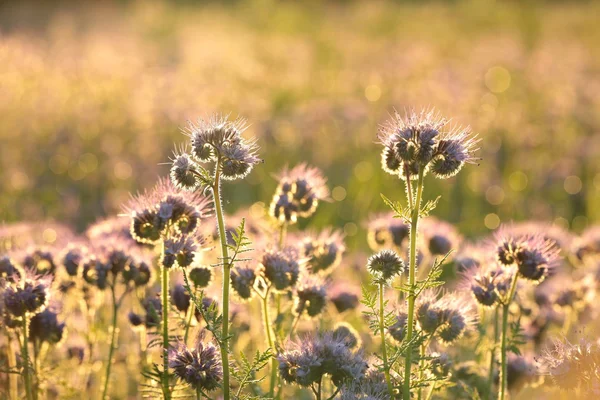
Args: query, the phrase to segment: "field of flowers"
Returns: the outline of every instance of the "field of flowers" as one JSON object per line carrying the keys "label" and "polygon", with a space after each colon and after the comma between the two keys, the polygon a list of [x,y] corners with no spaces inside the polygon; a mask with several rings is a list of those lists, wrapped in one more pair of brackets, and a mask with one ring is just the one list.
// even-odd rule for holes
{"label": "field of flowers", "polygon": [[551,399],[600,397],[600,329],[596,296],[600,293],[600,31],[596,19],[600,6],[591,2],[501,4],[485,1],[433,2],[283,2],[257,0],[199,5],[189,2],[60,3],[30,2],[0,5],[0,399],[358,399]]}

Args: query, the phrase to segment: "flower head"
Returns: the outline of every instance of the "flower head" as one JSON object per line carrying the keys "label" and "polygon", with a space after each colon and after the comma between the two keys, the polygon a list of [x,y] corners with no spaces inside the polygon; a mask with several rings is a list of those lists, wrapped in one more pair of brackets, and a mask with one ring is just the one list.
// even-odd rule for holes
{"label": "flower head", "polygon": [[296,222],[298,217],[308,218],[315,212],[319,202],[328,198],[329,191],[326,185],[326,180],[319,169],[307,165],[303,163],[298,165],[290,170],[286,169],[278,176],[279,184],[270,206],[270,215],[282,223],[292,224]]}
{"label": "flower head", "polygon": [[304,312],[310,317],[315,317],[323,312],[326,305],[327,297],[327,292],[325,283],[318,277],[313,275],[303,276],[296,288],[294,311],[297,315],[303,316]]}
{"label": "flower head", "polygon": [[20,318],[26,315],[34,315],[44,310],[48,303],[50,296],[50,291],[51,279],[48,275],[41,276],[27,271],[23,276],[12,282],[7,283],[3,292],[3,303],[6,310],[14,317]]}
{"label": "flower head", "polygon": [[253,287],[256,280],[256,272],[254,268],[249,265],[238,265],[231,269],[230,276],[232,288],[239,297],[244,300],[248,300],[252,297],[253,293]]}
{"label": "flower head", "polygon": [[342,255],[345,249],[341,233],[336,232],[324,231],[316,237],[308,236],[304,238],[300,244],[300,252],[307,260],[307,266],[310,273],[329,272],[341,262]]}
{"label": "flower head", "polygon": [[404,222],[401,218],[394,218],[394,214],[390,212],[390,213],[381,214],[373,218],[368,222],[367,229],[368,229],[367,238],[369,246],[373,251],[378,251],[386,248],[403,249],[407,243],[410,231],[410,226]]}
{"label": "flower head", "polygon": [[300,268],[300,264],[297,250],[293,248],[289,247],[283,250],[269,249],[265,250],[260,261],[259,272],[264,277],[268,284],[271,284],[275,290],[282,291],[295,286],[299,276]]}
{"label": "flower head", "polygon": [[329,291],[329,298],[339,313],[354,309],[359,305],[359,295],[357,291],[352,286],[345,282],[339,282],[334,284]]}
{"label": "flower head", "polygon": [[432,110],[423,110],[418,113],[411,111],[407,116],[403,117],[396,112],[390,121],[380,129],[379,139],[383,146],[382,157],[382,168],[388,173],[399,176],[403,179],[415,179],[420,171],[431,170],[434,175],[439,178],[446,178],[456,175],[465,163],[472,163],[476,160],[473,155],[477,139],[471,135],[469,129],[457,128],[446,130],[447,121]]}
{"label": "flower head", "polygon": [[46,309],[32,317],[30,323],[30,341],[37,340],[41,342],[46,342],[50,344],[56,344],[62,341],[65,331],[65,323],[58,323],[58,314],[47,307]]}
{"label": "flower head", "polygon": [[197,288],[206,288],[211,283],[213,273],[210,267],[201,266],[197,266],[192,268],[189,272],[189,278],[193,285]]}
{"label": "flower head", "polygon": [[169,354],[169,366],[173,371],[176,377],[188,384],[193,388],[208,391],[212,391],[218,389],[223,378],[223,372],[219,350],[213,343],[202,343],[199,339],[194,348],[190,348],[184,345],[181,345]]}
{"label": "flower head", "polygon": [[397,253],[391,250],[383,250],[378,253],[369,257],[367,264],[367,268],[376,281],[385,283],[386,282],[398,275],[404,270],[404,263]]}

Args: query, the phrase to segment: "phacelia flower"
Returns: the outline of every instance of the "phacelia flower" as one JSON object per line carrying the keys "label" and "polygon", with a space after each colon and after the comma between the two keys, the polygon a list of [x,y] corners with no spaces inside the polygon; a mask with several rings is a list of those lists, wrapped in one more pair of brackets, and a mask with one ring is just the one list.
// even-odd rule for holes
{"label": "phacelia flower", "polygon": [[343,338],[335,338],[330,331],[322,334],[307,336],[296,342],[288,342],[278,356],[279,364],[279,374],[286,383],[295,383],[306,388],[320,381],[325,374],[330,375],[333,383],[338,387],[347,382],[360,379],[364,376],[367,365],[360,351],[355,352],[350,349]]}
{"label": "phacelia flower", "polygon": [[300,270],[300,266],[297,249],[287,248],[283,250],[268,249],[264,252],[260,261],[259,271],[268,283],[272,285],[275,290],[282,291],[290,288],[294,286],[298,280]]}
{"label": "phacelia flower", "polygon": [[256,280],[256,270],[249,265],[238,265],[231,269],[230,275],[232,288],[239,297],[244,300],[248,300],[252,297],[254,284]]}
{"label": "phacelia flower", "polygon": [[419,226],[421,233],[421,238],[423,241],[429,254],[434,257],[445,256],[450,253],[450,251],[459,247],[461,238],[458,232],[454,226],[447,222],[439,220],[433,217],[428,217],[421,220]]}
{"label": "phacelia flower", "polygon": [[14,282],[7,284],[3,292],[3,303],[6,310],[14,317],[22,317],[27,314],[34,315],[44,310],[48,303],[50,295],[50,288],[51,280],[49,276],[40,276],[29,272]]}
{"label": "phacelia flower", "polygon": [[345,283],[341,283],[337,282],[339,283],[333,285],[329,291],[329,298],[339,313],[354,309],[359,305],[359,295],[357,291],[353,289],[353,287]]}
{"label": "phacelia flower", "polygon": [[302,316],[304,312],[310,317],[315,317],[323,312],[327,301],[327,291],[324,282],[319,278],[315,276],[304,276],[300,281],[297,287],[295,295],[294,312],[298,315]]}
{"label": "phacelia flower", "polygon": [[326,185],[326,180],[319,169],[303,164],[301,164],[290,170],[286,168],[278,177],[279,183],[270,206],[270,215],[280,222],[285,223],[292,224],[296,222],[298,217],[308,218],[315,212],[319,202],[327,199],[329,195],[329,191]]}
{"label": "phacelia flower", "polygon": [[424,110],[418,113],[410,112],[405,118],[396,113],[390,121],[380,129],[379,139],[383,147],[381,162],[383,170],[391,174],[399,176],[403,179],[416,179],[420,170],[426,173],[429,169],[437,178],[446,178],[456,175],[465,163],[472,163],[476,160],[473,155],[477,139],[470,134],[470,130],[458,128],[446,129],[447,121],[431,110]]}
{"label": "phacelia flower", "polygon": [[40,342],[46,342],[52,345],[61,342],[65,333],[65,323],[59,323],[58,318],[58,314],[48,308],[32,317],[30,323],[30,341],[36,340]]}
{"label": "phacelia flower", "polygon": [[341,322],[336,324],[333,330],[333,339],[344,342],[351,349],[356,349],[360,347],[362,342],[359,333],[349,324],[345,322]]}
{"label": "phacelia flower", "polygon": [[300,245],[300,252],[307,260],[307,266],[310,273],[329,272],[341,262],[342,256],[345,249],[341,234],[337,232],[324,231],[317,237],[312,237],[308,236],[303,239]]}
{"label": "phacelia flower", "polygon": [[212,391],[218,389],[223,377],[223,373],[220,354],[218,348],[211,343],[203,343],[199,340],[196,344],[195,348],[189,348],[183,344],[169,354],[169,366],[177,378],[186,383],[195,389],[199,389],[203,391]]}
{"label": "phacelia flower", "polygon": [[387,282],[404,271],[404,263],[397,253],[391,250],[383,250],[378,253],[369,257],[367,264],[367,268],[377,282]]}
{"label": "phacelia flower", "polygon": [[198,266],[192,268],[189,272],[188,276],[191,282],[191,284],[197,288],[206,288],[210,283],[212,279],[212,269],[208,267],[202,266]]}
{"label": "phacelia flower", "polygon": [[392,212],[383,214],[371,219],[368,224],[368,229],[367,238],[369,246],[373,251],[378,251],[386,248],[403,249],[407,244],[410,232],[410,226],[400,218],[394,218],[394,214]]}
{"label": "phacelia flower", "polygon": [[180,267],[185,268],[193,264],[200,243],[201,244],[203,239],[191,236],[181,236],[168,238],[164,242],[164,247],[161,256],[160,263],[163,267],[168,268]]}

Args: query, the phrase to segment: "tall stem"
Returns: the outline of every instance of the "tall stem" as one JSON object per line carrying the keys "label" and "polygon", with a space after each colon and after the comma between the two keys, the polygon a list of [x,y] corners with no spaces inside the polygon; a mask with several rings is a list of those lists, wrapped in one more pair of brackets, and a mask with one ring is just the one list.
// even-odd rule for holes
{"label": "tall stem", "polygon": [[[195,307],[193,303],[188,307],[186,315],[186,321],[184,337],[184,344],[188,345],[187,344],[189,335],[189,332],[193,316],[194,316],[194,311]],[[194,297],[196,294],[196,288],[194,288]]]}
{"label": "tall stem", "polygon": [[[414,289],[416,269],[416,248],[417,232],[423,186],[423,180],[424,174],[421,168],[418,173],[417,192],[415,202],[412,210],[412,214],[410,234],[410,249],[409,272],[409,286],[410,290],[407,302],[408,304],[408,316],[406,340],[410,343],[413,336],[414,318],[415,293]],[[409,344],[405,359],[405,368],[403,394],[403,398],[410,399],[411,358],[412,358],[412,344]]]}
{"label": "tall stem", "polygon": [[497,344],[498,343],[499,329],[498,321],[499,313],[499,307],[496,307],[494,312],[493,321],[493,330],[494,334],[493,339],[493,346],[490,352],[490,361],[488,381],[489,390],[488,397],[489,400],[492,400],[493,396],[494,378],[495,357]]}
{"label": "tall stem", "polygon": [[385,378],[389,393],[391,398],[394,397],[393,393],[393,389],[390,377],[386,345],[385,334],[385,321],[384,298],[384,283],[380,282],[379,285],[379,328],[381,341],[382,351],[382,356],[384,367]]}
{"label": "tall stem", "polygon": [[22,317],[23,339],[22,353],[23,359],[24,369],[23,375],[25,383],[26,395],[27,400],[33,400],[32,392],[30,370],[30,364],[28,344],[29,332],[29,319],[27,315]]}
{"label": "tall stem", "polygon": [[114,286],[111,286],[112,308],[111,335],[109,351],[106,369],[105,376],[102,398],[103,400],[108,398],[108,392],[111,370],[112,362],[114,351],[117,328],[117,321],[118,305],[116,299]]}
{"label": "tall stem", "polygon": [[[274,354],[275,349],[272,330],[271,325],[271,321],[269,313],[269,306],[268,301],[269,297],[270,287],[268,287],[262,300],[262,311],[264,323],[266,331],[268,344]],[[274,391],[277,379],[277,361],[273,353],[273,357],[271,361],[271,372],[269,388],[269,396],[274,399]]]}
{"label": "tall stem", "polygon": [[162,389],[165,400],[169,400],[171,398],[169,382],[168,354],[169,348],[169,329],[168,325],[169,303],[169,269],[161,265],[161,284],[162,312],[163,322],[162,320],[163,352],[163,364]]}
{"label": "tall stem", "polygon": [[220,158],[216,161],[213,191],[213,200],[214,200],[220,240],[221,245],[223,272],[223,278],[222,299],[223,303],[222,342],[220,347],[223,371],[223,392],[224,400],[229,400],[230,396],[230,377],[229,358],[228,354],[229,350],[229,302],[230,280],[230,267],[228,252],[222,204],[220,193]]}
{"label": "tall stem", "polygon": [[500,400],[504,400],[507,389],[507,335],[508,325],[509,307],[514,297],[519,275],[518,271],[515,271],[512,280],[508,296],[504,299],[503,306],[502,334],[501,341],[501,366],[500,389],[498,399]]}
{"label": "tall stem", "polygon": [[[8,373],[9,387],[9,400],[18,400],[18,375],[14,373]],[[7,350],[7,356],[8,366],[9,370],[14,372],[17,364],[16,361],[16,356],[14,352],[13,352],[11,336],[8,332],[5,332],[7,339],[8,337]]]}

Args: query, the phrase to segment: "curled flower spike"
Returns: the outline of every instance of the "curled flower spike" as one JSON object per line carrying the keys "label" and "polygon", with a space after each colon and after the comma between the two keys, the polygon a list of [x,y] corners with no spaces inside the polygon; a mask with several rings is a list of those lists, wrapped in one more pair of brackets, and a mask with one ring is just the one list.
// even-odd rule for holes
{"label": "curled flower spike", "polygon": [[220,163],[221,176],[227,180],[235,180],[243,178],[250,173],[254,166],[262,161],[256,154],[258,147],[254,140],[247,140],[241,137],[247,126],[245,120],[241,119],[230,121],[227,116],[215,115],[207,120],[200,119],[196,124],[190,122],[184,132],[191,140],[191,155],[187,155],[184,149],[174,156],[171,176],[176,185],[188,189],[192,189],[198,186],[198,172],[199,168],[196,162],[203,163],[212,161]]}
{"label": "curled flower spike", "polygon": [[514,233],[509,229],[505,228],[501,228],[495,236],[495,242],[497,258],[498,262],[505,266],[516,266],[518,270],[519,275],[531,281],[540,282],[544,280],[556,266],[559,258],[559,249],[553,240],[546,239],[542,236],[538,234],[524,234]]}
{"label": "curled flower spike", "polygon": [[462,289],[470,292],[478,303],[486,307],[490,307],[496,304],[502,294],[508,289],[507,286],[510,282],[506,282],[507,278],[510,279],[499,266],[492,262],[486,262],[479,267],[474,267],[469,269],[462,274],[464,278],[461,285]]}
{"label": "curled flower spike", "polygon": [[174,237],[164,240],[164,248],[161,254],[160,264],[166,268],[171,268],[178,267],[185,268],[193,264],[196,254],[196,253],[203,242],[201,238],[186,236],[177,236],[179,237]]}
{"label": "curled flower spike", "polygon": [[171,296],[171,301],[177,310],[181,312],[186,312],[191,304],[191,298],[182,284],[176,284],[170,292]]}
{"label": "curled flower spike", "polygon": [[177,234],[186,235],[194,233],[200,224],[200,220],[207,217],[210,212],[210,200],[197,192],[189,192],[178,189],[168,180],[161,179],[151,191],[147,191],[134,197],[126,207],[127,214],[131,217],[131,235],[137,242],[155,244],[160,240],[165,230],[171,227]]}
{"label": "curled flower spike", "polygon": [[325,283],[319,278],[315,276],[305,276],[299,282],[295,295],[295,300],[294,313],[302,317],[305,311],[308,317],[315,317],[323,312],[326,305],[327,297],[327,292]]}
{"label": "curled flower spike", "polygon": [[251,299],[254,293],[253,289],[256,279],[256,270],[249,265],[238,265],[231,269],[230,275],[232,287],[235,292],[241,299],[246,300]]}
{"label": "curled flower spike", "polygon": [[291,224],[295,223],[298,217],[308,218],[315,212],[319,202],[327,199],[329,195],[329,191],[326,185],[326,180],[320,170],[314,167],[311,167],[306,164],[301,164],[290,170],[286,169],[278,176],[279,182],[276,192],[271,203],[269,212],[272,217],[281,222]]}
{"label": "curled flower spike", "polygon": [[310,273],[330,272],[334,268],[341,262],[343,252],[346,251],[341,234],[337,232],[324,231],[316,237],[312,236],[308,236],[303,239],[300,245],[300,251],[307,260],[307,266]]}
{"label": "curled flower spike", "polygon": [[50,293],[51,277],[46,275],[42,276],[36,275],[30,272],[26,272],[23,276],[13,282],[7,284],[3,292],[3,303],[6,310],[14,317],[20,318],[26,315],[34,315],[44,310],[48,304]]}
{"label": "curled flower spike", "polygon": [[[452,249],[457,249],[460,245],[461,239],[460,235],[455,227],[449,223],[433,217],[422,218],[419,226],[422,235],[422,239],[429,254],[434,257],[444,256],[450,253]],[[449,257],[448,262],[453,258]]]}
{"label": "curled flower spike", "polygon": [[367,268],[376,281],[386,283],[404,270],[404,262],[393,250],[383,250],[378,253],[369,257],[367,264]]}
{"label": "curled flower spike", "polygon": [[300,264],[297,250],[293,248],[287,248],[283,250],[268,249],[264,252],[261,259],[261,263],[259,267],[259,272],[265,279],[276,291],[283,291],[296,285],[299,276],[300,268]]}
{"label": "curled flower spike", "polygon": [[5,280],[13,282],[21,277],[24,273],[21,269],[10,257],[6,256],[0,256],[0,279],[5,279]]}
{"label": "curled flower spike", "polygon": [[203,391],[212,391],[218,389],[223,378],[223,373],[220,355],[218,348],[211,343],[202,343],[200,338],[193,349],[181,344],[177,349],[170,352],[169,357],[169,366],[177,378],[188,384],[194,389],[199,389]]}
{"label": "curled flower spike", "polygon": [[360,347],[362,343],[359,332],[348,323],[344,322],[340,322],[335,325],[333,331],[333,338],[340,341],[344,342],[350,349],[356,349]]}
{"label": "curled flower spike", "polygon": [[387,248],[402,249],[406,247],[411,227],[400,218],[394,218],[394,214],[390,212],[376,216],[369,221],[367,227],[368,231],[367,236],[369,247],[374,251],[378,251]]}
{"label": "curled flower spike", "polygon": [[329,298],[339,313],[342,313],[346,311],[355,309],[359,304],[359,295],[357,290],[356,290],[349,284],[340,282],[333,285],[329,291]]}
{"label": "curled flower spike", "polygon": [[416,179],[419,171],[431,170],[434,175],[439,178],[447,178],[456,175],[465,163],[474,163],[477,159],[473,156],[475,144],[479,141],[471,135],[469,129],[456,128],[446,131],[447,120],[442,118],[434,110],[423,110],[418,113],[411,111],[405,118],[396,112],[390,121],[380,129],[379,139],[383,147],[381,159],[383,170],[393,175],[397,175],[404,179]]}
{"label": "curled flower spike", "polygon": [[401,309],[396,312],[394,324],[388,327],[388,334],[395,340],[400,343],[404,340],[406,333],[407,324],[408,320],[408,315],[405,309]]}
{"label": "curled flower spike", "polygon": [[32,341],[37,340],[41,342],[46,342],[49,344],[54,345],[62,341],[65,331],[65,323],[58,323],[58,314],[47,308],[46,309],[32,317],[30,323],[30,335],[29,340]]}
{"label": "curled flower spike", "polygon": [[345,383],[361,379],[367,369],[367,365],[360,351],[354,352],[348,347],[344,338],[336,337],[329,331],[322,334],[307,336],[296,342],[288,342],[278,356],[280,375],[285,382],[298,384],[300,386],[307,387],[320,381],[325,374],[330,375],[334,385],[339,387]]}
{"label": "curled flower spike", "polygon": [[208,287],[211,282],[213,274],[212,269],[209,267],[201,266],[197,266],[192,268],[189,272],[189,278],[193,285],[197,288],[204,288]]}

